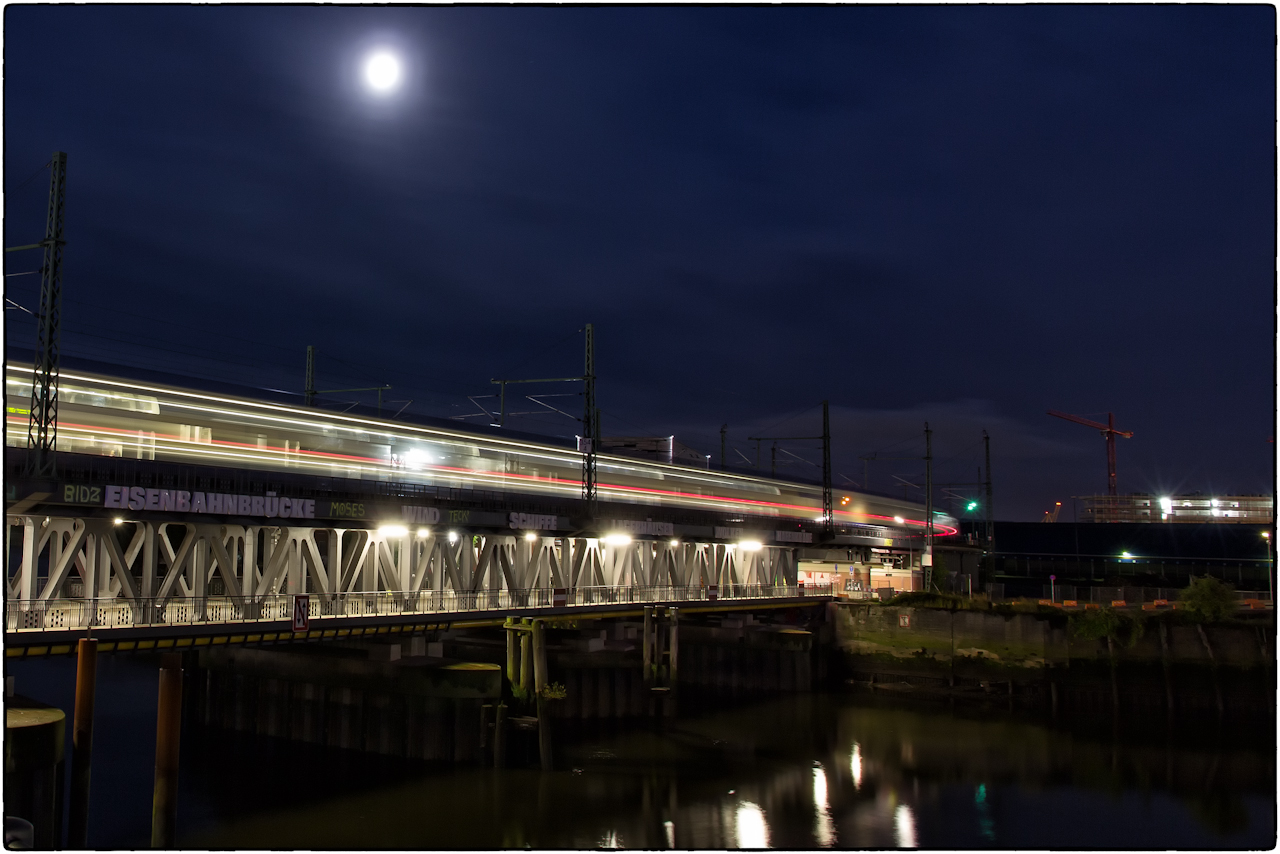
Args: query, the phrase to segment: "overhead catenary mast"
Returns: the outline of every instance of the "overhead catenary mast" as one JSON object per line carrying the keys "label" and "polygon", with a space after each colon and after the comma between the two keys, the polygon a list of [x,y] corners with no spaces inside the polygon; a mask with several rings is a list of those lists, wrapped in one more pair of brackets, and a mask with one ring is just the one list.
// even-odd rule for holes
{"label": "overhead catenary mast", "polygon": [[50,162],[51,176],[45,238],[37,244],[5,248],[9,251],[42,248],[44,253],[37,333],[37,345],[31,392],[28,434],[29,453],[25,467],[25,474],[34,477],[51,477],[56,475],[57,416],[59,381],[59,336],[65,216],[65,199],[67,156],[65,152],[55,151]]}
{"label": "overhead catenary mast", "polygon": [[585,326],[584,407],[583,428],[582,496],[589,517],[594,518],[597,510],[597,462],[596,458],[599,442],[599,413],[595,401],[595,382],[593,325],[588,322]]}

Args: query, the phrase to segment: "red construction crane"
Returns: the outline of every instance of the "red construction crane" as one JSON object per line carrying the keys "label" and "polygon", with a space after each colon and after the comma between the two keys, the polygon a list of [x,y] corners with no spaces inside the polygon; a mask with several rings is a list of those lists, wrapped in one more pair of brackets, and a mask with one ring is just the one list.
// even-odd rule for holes
{"label": "red construction crane", "polygon": [[1115,436],[1119,435],[1126,438],[1132,438],[1132,431],[1123,431],[1115,429],[1113,413],[1108,412],[1108,423],[1104,424],[1073,415],[1049,409],[1047,414],[1100,430],[1106,442],[1108,469],[1108,495],[1117,496],[1116,473]]}

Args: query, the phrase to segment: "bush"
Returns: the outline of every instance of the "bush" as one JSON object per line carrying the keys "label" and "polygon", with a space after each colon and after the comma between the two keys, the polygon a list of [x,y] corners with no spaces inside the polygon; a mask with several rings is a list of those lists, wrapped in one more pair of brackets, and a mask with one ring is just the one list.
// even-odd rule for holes
{"label": "bush", "polygon": [[899,593],[882,604],[890,606],[904,606],[960,610],[986,607],[985,605],[958,595],[921,591]]}
{"label": "bush", "polygon": [[1237,605],[1234,588],[1212,577],[1205,576],[1193,579],[1190,585],[1180,592],[1179,598],[1188,612],[1205,621],[1219,621],[1231,616],[1235,613]]}
{"label": "bush", "polygon": [[1082,612],[1072,613],[1069,618],[1069,624],[1072,634],[1076,637],[1088,640],[1101,640],[1107,638],[1119,641],[1123,636],[1127,646],[1134,647],[1145,632],[1144,620],[1139,616],[1108,608],[1103,609],[1089,609]]}

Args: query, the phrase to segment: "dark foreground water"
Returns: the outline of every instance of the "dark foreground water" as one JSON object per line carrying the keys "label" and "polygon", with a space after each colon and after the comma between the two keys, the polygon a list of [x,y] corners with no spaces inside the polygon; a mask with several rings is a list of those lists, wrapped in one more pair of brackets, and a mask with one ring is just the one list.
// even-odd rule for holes
{"label": "dark foreground water", "polygon": [[[1186,721],[1171,729],[1163,718],[1114,720],[1104,713],[1054,723],[1033,712],[1012,712],[1002,704],[948,708],[865,694],[827,693],[704,708],[659,725],[557,722],[557,771],[541,773],[531,743],[513,743],[515,767],[502,771],[405,761],[193,726],[184,729],[179,801],[180,845],[203,848],[421,849],[566,848],[1142,848],[1271,848],[1276,842],[1274,723],[1261,719]],[[93,847],[148,847],[154,746],[156,663],[106,655],[100,660],[90,841]],[[20,693],[71,709],[74,661],[10,662]]]}

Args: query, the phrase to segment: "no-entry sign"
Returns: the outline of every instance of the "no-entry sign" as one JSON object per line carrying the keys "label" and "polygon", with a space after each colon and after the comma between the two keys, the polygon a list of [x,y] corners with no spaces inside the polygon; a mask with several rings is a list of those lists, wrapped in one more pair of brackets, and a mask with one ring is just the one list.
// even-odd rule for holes
{"label": "no-entry sign", "polygon": [[292,624],[292,630],[295,632],[304,632],[309,630],[309,595],[295,595],[294,602]]}

